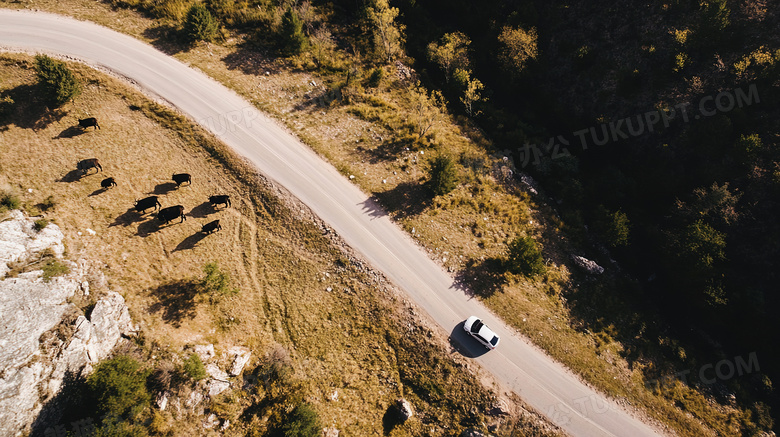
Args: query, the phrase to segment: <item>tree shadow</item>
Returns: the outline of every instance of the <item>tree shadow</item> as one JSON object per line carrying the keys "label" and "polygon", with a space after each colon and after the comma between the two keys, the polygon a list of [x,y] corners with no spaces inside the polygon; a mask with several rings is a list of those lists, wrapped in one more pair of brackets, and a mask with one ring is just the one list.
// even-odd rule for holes
{"label": "tree shadow", "polygon": [[135,210],[135,207],[131,207],[124,213],[116,217],[114,221],[108,227],[119,226],[128,226],[141,221],[145,219],[140,213]]}
{"label": "tree shadow", "polygon": [[151,295],[156,301],[149,307],[150,313],[161,313],[162,319],[175,327],[180,327],[182,322],[186,319],[191,319],[195,317],[197,303],[195,301],[200,291],[200,286],[196,281],[190,280],[179,280],[164,284],[149,291]]}
{"label": "tree shadow", "polygon": [[196,206],[192,209],[188,215],[197,218],[204,218],[216,211],[212,205],[207,201]]}
{"label": "tree shadow", "polygon": [[164,183],[157,184],[153,190],[150,194],[159,195],[164,195],[176,189],[177,185],[173,182],[166,182]]}
{"label": "tree shadow", "polygon": [[187,50],[191,47],[190,43],[184,40],[182,33],[174,26],[164,24],[148,28],[142,32],[143,36],[147,38],[154,47],[159,50],[168,55],[174,55]]}
{"label": "tree shadow", "polygon": [[381,142],[376,148],[366,148],[362,146],[358,146],[356,150],[362,158],[368,160],[369,163],[374,164],[394,160],[398,158],[407,148],[411,148],[412,144],[408,141],[403,139],[394,139]]}
{"label": "tree shadow", "polygon": [[25,129],[32,129],[36,131],[47,128],[52,123],[60,121],[68,113],[58,108],[50,109],[40,96],[44,94],[43,88],[38,83],[22,85],[0,92],[0,101],[9,96],[14,102],[7,114],[0,119],[0,127],[6,127],[12,124]]}
{"label": "tree shadow", "polygon": [[67,128],[60,132],[57,136],[52,138],[53,139],[72,138],[83,134],[87,132],[78,125],[74,125]]}
{"label": "tree shadow", "polygon": [[379,193],[375,193],[375,198],[387,211],[400,218],[406,218],[416,216],[421,213],[432,204],[432,195],[429,189],[425,186],[419,183],[409,182],[402,182],[395,187],[386,191]]}
{"label": "tree shadow", "polygon": [[299,103],[294,106],[295,111],[310,111],[329,107],[333,101],[341,101],[343,97],[341,88],[337,88],[333,89],[325,87],[323,88],[319,88],[313,93],[307,93],[305,99]]}
{"label": "tree shadow", "polygon": [[199,231],[184,239],[184,240],[177,245],[173,252],[192,249],[202,240],[208,235],[203,233]]}
{"label": "tree shadow", "polygon": [[475,339],[468,334],[464,329],[464,321],[457,324],[450,333],[449,340],[450,345],[453,350],[468,358],[477,358],[487,353],[489,350]]}
{"label": "tree shadow", "polygon": [[[52,431],[55,427],[68,426],[64,424],[71,424],[85,417],[84,415],[95,410],[94,402],[91,398],[85,379],[73,370],[66,370],[59,392],[53,397],[44,403],[41,409],[31,426],[30,437],[40,437],[52,435]],[[96,423],[94,418],[91,423]]]}
{"label": "tree shadow", "polygon": [[69,183],[76,182],[82,179],[83,175],[84,176],[80,170],[72,170],[58,180],[58,182],[64,182]]}
{"label": "tree shadow", "polygon": [[273,75],[280,71],[279,67],[275,64],[275,58],[268,58],[265,53],[264,47],[271,45],[259,39],[261,32],[256,32],[259,34],[253,38],[249,38],[237,46],[234,51],[222,58],[222,62],[226,65],[229,70],[238,70],[248,75],[264,75],[266,71]]}
{"label": "tree shadow", "polygon": [[457,272],[455,277],[456,283],[464,285],[465,292],[473,296],[488,297],[498,292],[501,292],[507,281],[504,272],[501,259],[492,257],[484,260],[469,259],[466,263],[463,269]]}

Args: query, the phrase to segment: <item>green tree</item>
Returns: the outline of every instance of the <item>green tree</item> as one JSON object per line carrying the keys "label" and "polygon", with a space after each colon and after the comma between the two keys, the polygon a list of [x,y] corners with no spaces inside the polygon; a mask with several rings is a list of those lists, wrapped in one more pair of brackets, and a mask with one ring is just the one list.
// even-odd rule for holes
{"label": "green tree", "polygon": [[433,91],[429,93],[427,90],[418,83],[415,87],[410,90],[410,98],[412,106],[412,122],[415,127],[415,132],[420,140],[424,138],[428,133],[441,119],[443,110],[446,104],[444,97],[439,91]]}
{"label": "green tree", "polygon": [[539,246],[533,238],[529,236],[518,236],[508,244],[508,251],[505,263],[506,268],[511,272],[517,274],[521,274],[530,277],[544,273],[545,266]]}
{"label": "green tree", "polygon": [[438,43],[432,41],[427,48],[428,59],[436,63],[445,73],[445,79],[448,83],[454,69],[468,69],[470,64],[469,59],[468,52],[471,41],[466,35],[460,32],[446,33]]}
{"label": "green tree", "polygon": [[458,174],[455,161],[452,157],[446,154],[439,154],[428,161],[427,171],[429,179],[428,182],[430,189],[437,195],[443,195],[452,191],[458,185]]}
{"label": "green tree", "polygon": [[200,358],[197,354],[192,354],[184,363],[183,369],[186,375],[192,379],[198,381],[204,379],[207,375],[206,369],[202,362]]}
{"label": "green tree", "polygon": [[308,42],[306,37],[303,32],[303,25],[296,11],[289,7],[282,18],[281,35],[282,49],[283,53],[289,56],[297,55],[301,53],[306,49]]}
{"label": "green tree", "polygon": [[400,11],[389,6],[388,0],[374,0],[367,3],[366,14],[373,27],[374,46],[377,53],[385,62],[389,63],[396,59],[402,53],[403,37],[403,27],[394,22]]}
{"label": "green tree", "polygon": [[469,116],[474,115],[474,103],[484,100],[482,93],[484,86],[478,79],[471,77],[471,70],[456,69],[453,77],[456,83],[460,88],[462,92],[460,100]]}
{"label": "green tree", "polygon": [[699,38],[713,38],[717,39],[730,23],[730,10],[727,4],[727,0],[709,0],[701,2],[701,19],[699,27]]}
{"label": "green tree", "polygon": [[597,211],[598,218],[595,221],[594,226],[595,230],[605,242],[609,246],[614,248],[628,245],[629,241],[631,224],[627,215],[623,211],[610,212],[602,206],[598,206]]}
{"label": "green tree", "polygon": [[206,7],[200,3],[194,3],[185,16],[184,31],[190,41],[194,42],[199,41],[206,41],[210,42],[214,40],[218,33],[218,23]]}
{"label": "green tree", "polygon": [[717,230],[702,220],[698,220],[684,228],[678,241],[678,256],[688,267],[692,274],[703,278],[712,276],[719,262],[725,260],[725,253],[726,243],[725,234]]}
{"label": "green tree", "polygon": [[529,60],[534,59],[538,56],[537,39],[537,33],[535,28],[531,28],[528,32],[522,29],[505,26],[502,30],[498,37],[500,44],[499,58],[505,67],[513,76],[522,71]]}
{"label": "green tree", "polygon": [[205,275],[200,284],[203,292],[210,294],[217,299],[221,295],[226,295],[237,294],[239,291],[231,286],[232,281],[229,274],[220,270],[216,262],[211,262],[206,264],[203,268]]}
{"label": "green tree", "polygon": [[35,58],[36,63],[35,68],[39,81],[43,88],[46,95],[46,99],[48,104],[56,108],[61,106],[81,93],[81,84],[64,62],[57,61],[45,55],[37,55]]}
{"label": "green tree", "polygon": [[322,428],[316,411],[309,405],[305,403],[301,403],[291,412],[282,428],[283,437],[318,437],[322,435]]}
{"label": "green tree", "polygon": [[87,385],[97,402],[99,413],[113,415],[117,417],[127,417],[134,418],[150,403],[150,396],[146,388],[146,382],[149,372],[143,369],[137,361],[127,356],[119,356],[103,361],[96,366],[95,371],[87,378]]}

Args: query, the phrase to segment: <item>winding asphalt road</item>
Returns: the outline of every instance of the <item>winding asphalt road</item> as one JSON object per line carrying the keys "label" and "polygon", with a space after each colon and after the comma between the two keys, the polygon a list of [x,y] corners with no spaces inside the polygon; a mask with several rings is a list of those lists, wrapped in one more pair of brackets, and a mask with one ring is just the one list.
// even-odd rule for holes
{"label": "winding asphalt road", "polygon": [[[252,105],[232,91],[201,73],[133,38],[94,24],[51,14],[0,9],[0,48],[7,51],[41,52],[61,55],[110,70],[130,80],[148,94],[163,99],[208,128],[237,152],[251,160],[267,177],[284,187],[306,204],[373,265],[399,286],[447,332],[452,332],[453,341],[460,343],[464,352],[493,374],[504,387],[514,392],[573,436],[655,436],[659,433],[581,382],[571,372],[550,358],[498,319],[479,302],[470,298],[454,283],[453,279],[436,264],[366,195],[306,146],[274,122],[257,112]],[[470,315],[480,315],[502,338],[500,347],[488,353],[462,331],[462,321]]]}

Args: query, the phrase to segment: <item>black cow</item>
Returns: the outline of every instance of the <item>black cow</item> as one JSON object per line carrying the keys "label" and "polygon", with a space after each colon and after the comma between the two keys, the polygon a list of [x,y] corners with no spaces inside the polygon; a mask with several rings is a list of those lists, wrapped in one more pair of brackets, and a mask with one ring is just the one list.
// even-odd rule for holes
{"label": "black cow", "polygon": [[90,169],[95,168],[98,172],[102,171],[102,166],[97,158],[90,158],[92,159],[87,159],[77,162],[77,168],[81,173],[83,175],[87,173]]}
{"label": "black cow", "polygon": [[184,173],[180,173],[182,174],[173,174],[172,177],[173,181],[176,183],[177,187],[186,182],[190,184],[191,184],[191,178],[190,174]]}
{"label": "black cow", "polygon": [[158,219],[165,224],[177,218],[181,217],[180,223],[186,220],[186,217],[184,213],[184,207],[181,205],[177,205],[175,206],[167,207],[160,210],[157,215]]}
{"label": "black cow", "polygon": [[213,206],[219,205],[221,204],[225,205],[226,208],[231,206],[231,203],[229,195],[215,195],[209,197],[209,203]]}
{"label": "black cow", "polygon": [[161,205],[158,200],[158,196],[150,196],[139,201],[135,201],[134,205],[137,212],[145,213],[146,210],[150,208],[158,209]]}
{"label": "black cow", "polygon": [[83,129],[85,129],[89,127],[95,127],[95,130],[100,129],[100,127],[96,118],[92,117],[91,118],[81,119],[79,119],[79,126]]}
{"label": "black cow", "polygon": [[215,220],[213,221],[208,223],[202,226],[201,232],[207,234],[209,234],[213,232],[221,230],[222,228],[219,220]]}
{"label": "black cow", "polygon": [[117,183],[116,183],[114,178],[112,176],[101,181],[101,187],[105,189],[106,189],[117,186]]}

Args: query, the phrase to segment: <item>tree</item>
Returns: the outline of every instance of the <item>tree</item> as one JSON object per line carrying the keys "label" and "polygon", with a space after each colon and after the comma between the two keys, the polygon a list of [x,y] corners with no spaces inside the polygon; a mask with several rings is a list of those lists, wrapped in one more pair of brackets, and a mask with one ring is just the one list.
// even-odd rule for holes
{"label": "tree", "polygon": [[507,257],[505,263],[507,270],[516,274],[522,274],[529,277],[544,273],[545,267],[541,252],[535,240],[529,236],[519,236],[509,243]]}
{"label": "tree", "polygon": [[307,46],[308,42],[306,37],[303,32],[303,25],[296,11],[290,7],[284,15],[282,19],[281,35],[282,41],[282,49],[283,53],[289,56],[297,55],[303,52]]}
{"label": "tree", "polygon": [[463,94],[460,98],[460,100],[469,116],[474,115],[473,104],[484,99],[481,93],[484,89],[484,85],[477,79],[471,77],[471,70],[456,69],[453,77],[461,89]]}
{"label": "tree", "polygon": [[127,356],[119,356],[99,363],[92,374],[87,378],[87,385],[97,402],[99,413],[109,414],[118,417],[135,417],[150,401],[150,396],[146,388],[146,380],[149,372],[142,369],[140,364],[135,360]]}
{"label": "tree", "polygon": [[413,109],[411,118],[415,126],[417,137],[422,139],[440,119],[442,115],[442,108],[446,105],[443,95],[438,91],[429,92],[418,83],[410,92],[410,97]]}
{"label": "tree", "polygon": [[529,59],[534,59],[538,56],[536,28],[531,28],[528,32],[518,27],[517,29],[507,26],[503,27],[498,39],[501,44],[501,49],[499,54],[499,58],[510,74],[515,75],[522,71]]}
{"label": "tree", "polygon": [[185,33],[191,42],[201,41],[206,41],[211,42],[216,38],[218,31],[218,24],[212,15],[204,5],[200,3],[195,3],[189,10],[185,18],[184,29]]}
{"label": "tree", "polygon": [[441,39],[439,43],[432,42],[428,45],[427,50],[429,60],[438,64],[441,69],[445,71],[445,81],[449,82],[453,69],[468,69],[470,63],[468,55],[469,46],[471,42],[469,38],[464,34],[460,32],[446,33]]}
{"label": "tree", "polygon": [[64,62],[57,61],[45,55],[37,55],[35,58],[36,63],[35,68],[39,81],[44,90],[48,104],[56,108],[61,106],[73,98],[80,94],[81,90],[80,82],[68,68]]}
{"label": "tree", "polygon": [[388,0],[374,0],[367,3],[366,12],[367,16],[373,27],[374,46],[379,56],[381,56],[385,62],[390,63],[402,52],[403,38],[402,34],[403,28],[394,22],[399,13],[399,9],[389,7]]}
{"label": "tree", "polygon": [[437,195],[443,195],[452,191],[458,185],[458,177],[457,170],[454,159],[450,156],[446,154],[439,154],[429,160],[427,169],[429,178],[428,183],[432,191]]}
{"label": "tree", "polygon": [[307,403],[301,403],[291,412],[282,428],[282,433],[284,437],[318,437],[322,435],[322,428],[317,413]]}
{"label": "tree", "polygon": [[596,219],[594,225],[595,230],[604,240],[607,245],[613,248],[623,246],[627,246],[629,242],[630,232],[630,221],[624,212],[618,211],[611,213],[603,206],[599,206],[596,213],[598,217]]}

